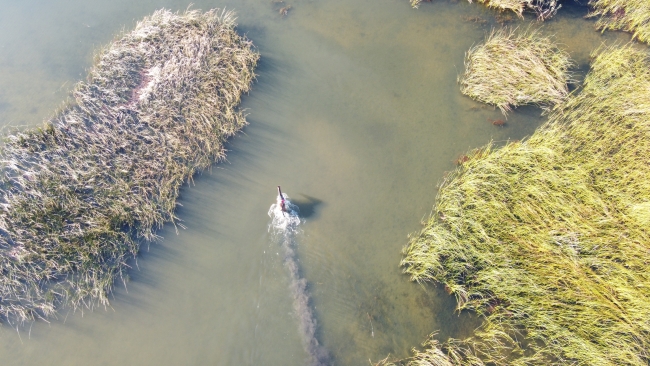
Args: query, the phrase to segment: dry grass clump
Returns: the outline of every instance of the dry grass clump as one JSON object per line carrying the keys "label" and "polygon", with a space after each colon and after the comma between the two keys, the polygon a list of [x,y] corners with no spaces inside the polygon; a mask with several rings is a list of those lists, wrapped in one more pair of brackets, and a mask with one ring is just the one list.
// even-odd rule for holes
{"label": "dry grass clump", "polygon": [[[519,17],[523,17],[523,11],[527,8],[528,0],[475,0],[478,2],[483,4],[487,6],[501,11],[508,10],[515,12]],[[473,1],[467,0],[471,3]]]}
{"label": "dry grass clump", "polygon": [[[478,2],[500,11],[512,11],[517,14],[520,18],[523,18],[523,11],[528,10],[533,11],[536,15],[537,19],[541,21],[545,20],[554,16],[561,7],[561,4],[558,4],[559,0],[475,0]],[[417,9],[423,1],[432,1],[430,0],[409,0],[412,7]],[[467,0],[471,3],[472,3],[472,0]]]}
{"label": "dry grass clump", "polygon": [[405,256],[401,264],[414,281],[435,281],[445,284],[456,296],[459,310],[468,309],[484,315],[485,321],[472,338],[437,344],[433,339],[427,343],[428,349],[400,363],[410,365],[565,365],[648,365],[650,361],[650,149],[650,56],[645,52],[627,46],[600,50],[579,94],[571,96],[551,113],[549,121],[527,140],[496,149],[491,145],[475,152],[443,182],[431,217],[425,227],[404,250]]}
{"label": "dry grass clump", "polygon": [[235,16],[230,12],[207,11],[188,11],[182,14],[159,10],[137,24],[136,29],[115,41],[99,53],[86,81],[79,82],[73,91],[74,103],[40,127],[9,135],[0,150],[0,250],[0,318],[11,323],[52,315],[58,305],[81,306],[106,305],[115,279],[125,279],[128,258],[136,255],[142,240],[150,241],[156,239],[155,231],[166,222],[175,222],[174,210],[181,185],[195,173],[224,157],[223,141],[246,124],[244,114],[236,109],[242,94],[247,92],[254,77],[253,71],[259,56],[252,48],[252,43],[235,32]]}
{"label": "dry grass clump", "polygon": [[537,30],[493,29],[484,43],[474,46],[465,55],[465,72],[459,79],[462,93],[476,100],[496,106],[505,114],[515,107],[527,104],[547,106],[562,102],[568,94],[567,84],[570,80],[569,67],[573,66],[568,54],[557,47],[550,38],[541,36]]}
{"label": "dry grass clump", "polygon": [[559,2],[561,0],[528,0],[526,6],[531,10],[536,13],[537,19],[539,21],[543,21],[553,17],[562,6]]}
{"label": "dry grass clump", "polygon": [[589,5],[593,8],[589,15],[591,17],[600,16],[600,19],[596,22],[598,28],[604,30],[621,30],[632,33],[634,37],[643,42],[650,43],[650,2],[647,0],[590,0]]}
{"label": "dry grass clump", "polygon": [[[501,11],[511,11],[517,14],[521,18],[523,18],[523,14],[525,10],[533,11],[536,15],[538,20],[542,21],[554,16],[561,7],[558,3],[559,0],[475,0],[489,7]],[[472,0],[467,0],[471,3],[472,3]]]}

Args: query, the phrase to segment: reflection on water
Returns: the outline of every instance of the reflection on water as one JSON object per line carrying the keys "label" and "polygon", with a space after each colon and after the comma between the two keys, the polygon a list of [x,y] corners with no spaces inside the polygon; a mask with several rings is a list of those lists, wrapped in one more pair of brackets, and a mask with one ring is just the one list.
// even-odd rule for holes
{"label": "reflection on water", "polygon": [[[431,332],[440,329],[439,338],[468,335],[479,322],[469,315],[453,313],[455,301],[435,286],[412,284],[398,269],[401,248],[433,206],[437,184],[459,155],[490,140],[518,139],[529,134],[543,121],[537,108],[524,107],[509,115],[506,128],[494,127],[487,119],[501,119],[499,112],[459,95],[456,77],[462,71],[464,52],[498,22],[497,13],[475,4],[442,0],[411,9],[407,1],[381,0],[284,0],[292,7],[286,18],[277,13],[277,5],[267,0],[194,1],[194,8],[225,7],[238,10],[240,29],[254,41],[262,55],[257,83],[244,102],[251,124],[229,145],[228,161],[203,174],[182,191],[178,214],[188,228],[177,233],[172,226],[161,231],[165,239],[146,248],[133,266],[128,289],[118,289],[110,309],[81,314],[64,312],[49,324],[42,321],[22,329],[0,328],[0,364],[207,364],[230,365],[304,365],[307,359],[293,313],[290,281],[283,266],[281,248],[267,237],[267,207],[279,183],[291,191],[306,220],[297,253],[319,327],[316,334],[337,365],[360,365],[392,355],[405,356]],[[183,11],[190,2],[169,0],[86,2],[78,0],[20,1],[0,0],[0,120],[3,125],[37,125],[54,111],[75,82],[84,77],[95,48],[111,40],[116,33],[160,7]],[[555,34],[582,67],[588,63],[589,52],[606,39],[628,37],[608,33],[603,36],[582,19],[585,8],[566,8],[558,17],[542,25],[545,32]]]}

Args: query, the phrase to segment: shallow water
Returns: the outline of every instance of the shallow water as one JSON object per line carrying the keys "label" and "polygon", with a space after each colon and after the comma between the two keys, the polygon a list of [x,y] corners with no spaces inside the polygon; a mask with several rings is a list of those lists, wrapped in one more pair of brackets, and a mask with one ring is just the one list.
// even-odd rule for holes
{"label": "shallow water", "polygon": [[[181,192],[179,215],[187,229],[178,231],[167,225],[161,233],[165,240],[145,246],[133,268],[127,289],[118,285],[111,308],[72,313],[64,311],[49,323],[40,321],[19,330],[0,327],[0,365],[37,364],[145,364],[304,365],[307,359],[293,312],[289,275],[283,265],[281,248],[269,237],[267,209],[275,199],[275,187],[280,184],[292,197],[305,221],[297,240],[299,263],[319,326],[317,336],[337,365],[360,365],[392,355],[403,357],[435,330],[441,339],[469,335],[479,322],[470,315],[454,313],[454,300],[434,286],[412,284],[399,270],[400,251],[433,207],[437,184],[459,154],[493,140],[519,139],[532,133],[544,120],[536,107],[520,108],[508,117],[506,128],[494,127],[486,120],[502,118],[498,112],[460,95],[455,78],[462,71],[464,52],[496,24],[496,13],[476,4],[439,0],[411,10],[406,0],[311,1],[285,0],[292,7],[285,18],[276,13],[281,6],[266,0],[234,0],[230,1],[195,1],[193,8],[225,7],[238,10],[240,29],[252,39],[262,54],[257,82],[242,104],[248,109],[250,125],[229,144],[228,161],[199,176]],[[74,82],[84,77],[95,50],[123,29],[131,29],[137,20],[161,7],[184,10],[189,1],[133,1],[93,2],[58,0],[49,2],[0,0],[0,124],[8,127],[37,125],[61,105]],[[560,16],[542,25],[545,32],[555,34],[584,71],[591,51],[604,41],[630,39],[626,35],[594,32],[592,22],[582,19],[586,8],[560,9]],[[515,19],[509,25],[529,24]]]}

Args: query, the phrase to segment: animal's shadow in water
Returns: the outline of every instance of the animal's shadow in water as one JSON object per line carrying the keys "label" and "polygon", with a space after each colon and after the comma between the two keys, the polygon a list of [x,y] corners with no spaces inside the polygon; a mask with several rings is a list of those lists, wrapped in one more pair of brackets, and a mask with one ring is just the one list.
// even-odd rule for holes
{"label": "animal's shadow in water", "polygon": [[299,209],[299,213],[300,217],[305,218],[314,219],[319,217],[321,207],[325,204],[322,200],[304,194],[300,194],[301,198],[292,198],[291,203],[295,204]]}

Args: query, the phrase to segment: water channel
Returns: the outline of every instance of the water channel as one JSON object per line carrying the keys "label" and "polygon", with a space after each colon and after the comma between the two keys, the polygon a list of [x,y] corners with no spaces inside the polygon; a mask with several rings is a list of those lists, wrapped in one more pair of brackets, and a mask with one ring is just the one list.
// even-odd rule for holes
{"label": "water channel", "polygon": [[[299,207],[303,221],[296,252],[318,324],[317,335],[336,365],[360,365],[392,355],[405,357],[434,330],[440,339],[468,336],[479,323],[472,315],[454,313],[455,300],[433,285],[411,284],[398,266],[408,234],[416,231],[433,206],[437,185],[458,155],[493,140],[519,139],[531,134],[544,120],[538,107],[524,107],[509,115],[506,127],[495,127],[487,120],[503,118],[499,112],[461,96],[457,83],[465,51],[501,22],[526,27],[534,18],[504,20],[498,13],[464,1],[436,0],[411,10],[407,0],[285,0],[284,5],[265,0],[198,0],[191,7],[196,9],[225,8],[238,11],[239,30],[253,40],[261,55],[257,81],[241,106],[248,109],[250,125],[229,143],[228,160],[199,175],[181,194],[178,214],[187,228],[178,232],[170,225],[161,230],[162,241],[144,246],[131,271],[127,288],[117,286],[111,308],[72,312],[64,309],[57,318],[20,327],[0,326],[0,365],[305,365],[306,356],[300,336],[280,247],[269,238],[267,209],[276,199],[276,185],[281,185]],[[95,51],[122,31],[132,29],[136,21],[162,7],[182,11],[190,5],[188,0],[104,1],[56,0],[0,0],[0,122],[5,132],[17,127],[38,125],[59,107],[75,82],[85,77]],[[583,71],[588,63],[589,52],[605,41],[630,39],[625,35],[595,32],[592,21],[583,19],[587,8],[569,4],[553,19],[542,25],[544,33],[555,34]],[[284,18],[278,12],[281,7],[292,6]]]}

